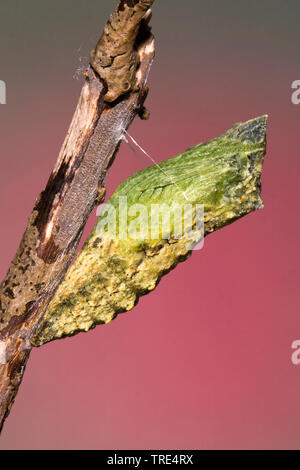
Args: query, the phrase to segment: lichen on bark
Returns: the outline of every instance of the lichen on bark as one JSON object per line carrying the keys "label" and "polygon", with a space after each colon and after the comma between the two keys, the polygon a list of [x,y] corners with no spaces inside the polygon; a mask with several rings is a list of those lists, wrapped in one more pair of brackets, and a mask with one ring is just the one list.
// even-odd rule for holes
{"label": "lichen on bark", "polygon": [[[180,207],[187,203],[204,205],[204,228],[193,231],[192,246],[204,236],[263,206],[260,193],[261,185],[260,179],[266,147],[266,115],[243,123],[238,123],[221,136],[209,142],[200,144],[161,163],[162,173],[157,166],[150,167],[135,174],[121,184],[108,202],[114,209],[118,220],[124,216],[122,206],[118,203],[122,197],[127,199],[126,218],[129,224],[131,219],[127,216],[134,204],[140,204],[149,208],[154,204],[176,204]],[[164,226],[160,221],[159,238],[138,240],[130,236],[130,230],[127,238],[123,240],[118,230],[115,234],[110,231],[99,233],[99,220],[74,263],[69,269],[64,281],[60,286],[46,313],[40,328],[33,341],[33,345],[39,346],[49,341],[90,329],[101,323],[108,323],[120,313],[133,309],[139,297],[153,290],[163,275],[191,255],[191,240],[185,234],[181,237],[164,238]]]}

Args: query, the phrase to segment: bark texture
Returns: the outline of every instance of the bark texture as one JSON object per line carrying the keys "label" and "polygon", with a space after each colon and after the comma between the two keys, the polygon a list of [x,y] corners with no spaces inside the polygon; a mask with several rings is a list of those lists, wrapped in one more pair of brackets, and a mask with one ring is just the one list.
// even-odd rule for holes
{"label": "bark texture", "polygon": [[[154,39],[148,24],[151,15],[148,9],[154,1],[132,0],[121,0],[116,10],[107,24],[103,35],[92,54],[91,64],[85,73],[85,80],[76,110],[56,164],[45,189],[38,197],[16,255],[0,288],[0,430],[9,412],[21,382],[27,360],[32,346],[31,341],[37,330],[49,303],[63,279],[73,257],[87,219],[93,208],[105,194],[105,175],[117,152],[124,128],[127,129],[137,113],[144,114],[143,105],[148,90],[146,84],[147,79],[154,54]],[[112,57],[111,63],[105,63],[105,73],[98,66],[97,60],[106,56]],[[125,59],[119,68],[117,58],[123,55]],[[130,87],[123,87],[126,81],[130,82]],[[108,44],[114,44],[113,50]],[[126,63],[130,57],[130,66]]]}

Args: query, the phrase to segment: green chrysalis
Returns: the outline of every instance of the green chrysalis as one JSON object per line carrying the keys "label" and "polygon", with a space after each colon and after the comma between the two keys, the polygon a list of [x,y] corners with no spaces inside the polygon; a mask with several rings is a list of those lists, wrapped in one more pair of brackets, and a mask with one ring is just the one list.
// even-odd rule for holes
{"label": "green chrysalis", "polygon": [[[82,331],[86,331],[102,323],[108,323],[120,313],[133,309],[139,297],[154,289],[161,277],[192,253],[191,248],[206,235],[263,206],[260,194],[260,179],[266,143],[266,115],[243,123],[239,123],[219,137],[191,148],[161,163],[164,173],[156,166],[152,166],[133,175],[120,185],[107,203],[112,218],[103,223],[105,216],[101,215],[96,225],[49,306],[33,344],[39,346],[46,342]],[[179,225],[175,224],[176,215],[189,203],[189,225],[180,233],[178,226],[182,228],[183,215],[179,217]],[[204,224],[197,226],[197,204],[204,207]],[[163,217],[173,203],[177,208],[171,216]],[[159,219],[156,211],[150,211],[154,204],[161,210]],[[137,214],[137,206],[143,214]],[[122,206],[119,201],[127,201]],[[151,237],[151,227],[154,233]]]}

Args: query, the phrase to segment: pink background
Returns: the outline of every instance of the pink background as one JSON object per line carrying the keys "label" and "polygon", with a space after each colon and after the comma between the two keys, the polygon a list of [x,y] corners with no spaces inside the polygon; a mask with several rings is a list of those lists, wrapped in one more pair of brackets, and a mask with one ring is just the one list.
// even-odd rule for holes
{"label": "pink background", "polygon": [[[20,391],[0,438],[0,449],[185,449],[300,449],[300,367],[291,363],[291,343],[300,337],[299,294],[299,129],[300,107],[291,103],[291,82],[299,78],[299,2],[266,0],[259,2],[238,1],[184,2],[165,0],[155,5],[152,23],[157,40],[157,54],[149,79],[150,91],[147,103],[152,115],[148,122],[135,121],[129,132],[159,161],[191,146],[219,135],[233,124],[265,113],[269,114],[267,155],[265,160],[262,191],[265,209],[248,216],[206,238],[204,248],[164,278],[154,292],[142,299],[134,310],[119,317],[108,326],[100,326],[89,333],[49,344],[32,352]],[[25,2],[12,1],[1,7],[0,32],[1,79],[7,83],[7,104],[0,106],[0,160],[1,256],[0,273],[3,278],[17,247],[36,197],[45,185],[68,127],[81,87],[81,81],[72,78],[96,40],[112,7],[112,2],[53,1],[48,3],[29,0]],[[123,143],[107,179],[109,196],[119,183],[144,165]],[[88,226],[95,222],[96,216],[92,214]]]}

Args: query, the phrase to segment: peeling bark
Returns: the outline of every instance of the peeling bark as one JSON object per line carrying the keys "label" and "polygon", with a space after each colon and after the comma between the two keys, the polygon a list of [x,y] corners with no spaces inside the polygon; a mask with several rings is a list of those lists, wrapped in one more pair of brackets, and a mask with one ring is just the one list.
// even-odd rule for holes
{"label": "peeling bark", "polygon": [[[246,122],[237,124],[220,137],[193,147],[182,153],[160,163],[160,169],[155,165],[140,171],[121,183],[107,204],[113,207],[111,230],[101,227],[101,214],[92,232],[51,302],[32,342],[35,346],[40,346],[47,342],[86,331],[100,324],[107,324],[119,314],[131,310],[137,304],[139,297],[153,291],[162,277],[192,254],[191,248],[205,236],[262,207],[261,190],[261,175],[266,146],[266,128],[267,116],[262,116]],[[188,197],[188,204],[194,208],[199,204],[204,205],[203,225],[196,226],[195,217],[185,218],[184,212],[187,203],[184,194]],[[139,203],[146,210],[137,223],[142,231],[136,238],[136,224],[131,228],[131,222],[137,220],[135,210],[130,217],[130,210]],[[176,207],[172,224],[170,200]],[[123,225],[120,235],[115,229],[126,220],[126,229]],[[122,205],[119,198],[126,196],[126,206]],[[175,185],[161,170],[172,176]],[[177,233],[175,226],[175,212],[177,219]],[[161,217],[161,223],[157,222],[159,213]],[[103,218],[107,224],[107,214]],[[183,317],[177,321],[185,321]]]}
{"label": "peeling bark", "polygon": [[[112,54],[111,50],[105,49],[111,41],[114,45],[115,58],[121,54],[130,59],[130,68],[124,62],[118,73],[115,67],[118,61],[113,60],[104,76],[93,59],[85,74],[85,81],[74,116],[56,164],[45,189],[38,197],[16,255],[0,288],[0,430],[9,412],[19,387],[31,348],[31,340],[37,329],[50,302],[63,279],[73,257],[89,214],[105,193],[105,176],[117,153],[122,135],[123,128],[127,129],[136,115],[143,112],[143,104],[148,92],[146,83],[154,53],[154,39],[147,24],[150,17],[149,6],[155,1],[131,0],[122,0],[105,28],[105,40],[99,41],[94,53],[97,58]],[[130,87],[124,87],[124,80],[130,80]],[[128,16],[134,17],[133,23],[128,23]],[[118,33],[122,39],[122,43],[117,44]]]}
{"label": "peeling bark", "polygon": [[[141,59],[138,51],[139,43],[144,40],[144,35],[147,34],[147,24],[151,17],[151,10],[148,10],[155,0],[132,1],[134,0],[120,1],[118,8],[111,16],[104,29],[104,32],[95,48],[91,53],[90,58],[90,63],[105,83],[107,87],[107,92],[103,99],[108,102],[113,102],[122,95],[134,89],[138,86],[138,82],[136,74]],[[120,28],[120,21],[123,26]],[[142,29],[140,26],[142,22]]]}

